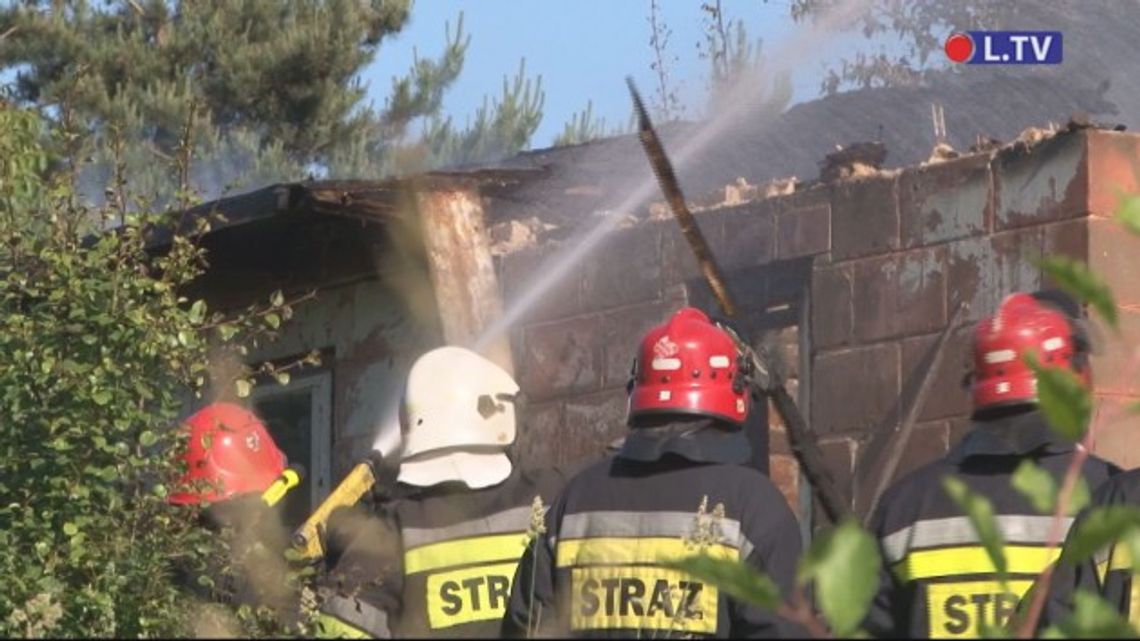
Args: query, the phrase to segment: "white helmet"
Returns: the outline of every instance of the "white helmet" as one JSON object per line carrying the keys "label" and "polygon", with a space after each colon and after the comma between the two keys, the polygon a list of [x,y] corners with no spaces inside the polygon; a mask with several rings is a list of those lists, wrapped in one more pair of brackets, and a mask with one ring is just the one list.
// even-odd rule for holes
{"label": "white helmet", "polygon": [[449,481],[459,481],[474,489],[492,486],[505,480],[511,473],[511,463],[504,451],[516,438],[515,400],[520,388],[510,374],[491,361],[470,350],[449,346],[433,350],[423,355],[413,364],[406,383],[400,417],[403,439],[402,458],[398,480],[409,485],[427,487]]}

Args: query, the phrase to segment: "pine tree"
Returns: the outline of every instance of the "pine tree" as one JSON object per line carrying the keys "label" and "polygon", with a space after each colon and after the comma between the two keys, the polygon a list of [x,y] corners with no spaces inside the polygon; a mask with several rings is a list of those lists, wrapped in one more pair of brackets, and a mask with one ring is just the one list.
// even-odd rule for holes
{"label": "pine tree", "polygon": [[[237,176],[250,185],[317,174],[371,178],[398,171],[404,161],[418,169],[436,160],[424,141],[408,134],[412,123],[438,115],[445,92],[461,72],[470,38],[463,33],[462,16],[438,58],[417,58],[406,76],[395,79],[383,109],[364,103],[367,88],[359,79],[360,72],[376,58],[380,44],[401,30],[409,19],[412,0],[124,0],[97,4],[81,0],[30,0],[1,7],[0,71],[17,71],[12,93],[17,103],[37,106],[68,133],[65,147],[57,151],[86,193],[100,193],[113,176],[124,176],[136,193],[169,195],[175,180],[158,168],[190,144],[199,160],[183,170],[197,186],[217,195]],[[526,96],[507,96],[481,118],[518,133],[495,147],[510,153],[526,145],[541,114],[541,88]],[[523,97],[522,108],[506,115],[500,109]],[[449,142],[441,139],[431,143],[435,148]]]}

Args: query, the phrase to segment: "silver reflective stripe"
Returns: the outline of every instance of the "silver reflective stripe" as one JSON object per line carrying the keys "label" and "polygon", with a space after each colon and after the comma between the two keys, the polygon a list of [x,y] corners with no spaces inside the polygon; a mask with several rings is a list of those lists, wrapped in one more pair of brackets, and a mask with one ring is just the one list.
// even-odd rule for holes
{"label": "silver reflective stripe", "polygon": [[[679,539],[693,536],[697,531],[697,512],[651,512],[596,511],[565,515],[556,538],[566,540],[606,537],[624,538],[647,537],[666,537]],[[717,521],[717,542],[735,547],[740,550],[741,558],[747,558],[755,548],[743,534],[740,521],[725,517]],[[552,548],[556,542],[552,536]]]}
{"label": "silver reflective stripe", "polygon": [[510,533],[525,530],[530,522],[532,506],[525,506],[502,511],[482,518],[474,519],[449,526],[434,528],[407,528],[402,531],[403,542],[406,549],[414,548],[440,542],[481,535]]}
{"label": "silver reflective stripe", "polygon": [[382,610],[355,598],[334,594],[325,599],[321,607],[321,612],[330,615],[366,632],[376,638],[390,638],[387,613]]}
{"label": "silver reflective stripe", "polygon": [[[882,538],[882,545],[887,561],[893,563],[900,561],[912,550],[946,546],[975,544],[981,541],[967,516],[922,520]],[[1053,522],[1053,516],[1004,515],[994,518],[1007,544],[1025,543],[1034,544],[1043,544],[1047,542]],[[1061,533],[1062,539],[1073,522],[1073,518],[1065,518]]]}

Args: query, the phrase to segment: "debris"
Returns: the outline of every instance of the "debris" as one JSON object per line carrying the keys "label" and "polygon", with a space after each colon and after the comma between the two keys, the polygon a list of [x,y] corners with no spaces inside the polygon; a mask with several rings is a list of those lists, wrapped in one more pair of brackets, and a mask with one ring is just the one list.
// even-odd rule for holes
{"label": "debris", "polygon": [[1003,142],[992,137],[977,134],[975,143],[968,148],[969,153],[986,153],[997,149],[1003,146]]}
{"label": "debris", "polygon": [[491,242],[490,249],[492,255],[497,256],[510,253],[537,244],[540,236],[546,232],[557,227],[541,221],[534,217],[522,220],[510,220],[492,225],[489,230]]}
{"label": "debris", "polygon": [[820,162],[820,179],[824,182],[878,174],[887,155],[886,146],[880,142],[860,142],[844,147],[837,145],[837,151],[827,155],[824,161]]}
{"label": "debris", "polygon": [[954,150],[952,146],[945,142],[939,142],[934,147],[930,155],[927,160],[921,163],[923,166],[940,163],[960,157],[960,154]]}

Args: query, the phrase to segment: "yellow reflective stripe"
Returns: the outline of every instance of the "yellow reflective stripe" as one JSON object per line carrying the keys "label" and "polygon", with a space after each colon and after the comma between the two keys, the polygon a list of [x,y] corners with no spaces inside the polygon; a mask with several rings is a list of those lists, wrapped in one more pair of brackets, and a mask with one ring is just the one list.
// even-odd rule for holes
{"label": "yellow reflective stripe", "polygon": [[459,566],[521,559],[527,540],[524,531],[514,533],[462,539],[437,543],[407,550],[404,557],[404,572],[410,574]]}
{"label": "yellow reflective stripe", "polygon": [[[595,565],[617,565],[650,564],[679,559],[701,553],[696,547],[678,538],[652,537],[642,538],[596,538],[558,541],[556,548],[556,567]],[[705,547],[705,553],[715,558],[731,560],[739,560],[739,550],[728,545],[718,544]]]}
{"label": "yellow reflective stripe", "polygon": [[[932,550],[913,551],[894,566],[894,571],[901,582],[937,577],[996,573],[997,571],[983,546],[965,546]],[[1037,574],[1059,557],[1061,548],[1049,548],[1037,546],[1006,546],[1003,551],[1006,559],[1008,572],[1012,574]]]}
{"label": "yellow reflective stripe", "polygon": [[337,618],[327,614],[321,614],[317,617],[315,638],[328,639],[346,638],[349,639],[369,639],[373,637],[362,630],[342,621]]}
{"label": "yellow reflective stripe", "polygon": [[1020,600],[1027,593],[1033,582],[1029,580],[1008,581],[1005,585],[997,581],[971,581],[927,584],[926,588],[929,638],[981,638],[984,625],[996,627],[1005,626],[1016,611]]}
{"label": "yellow reflective stripe", "polygon": [[517,560],[507,563],[479,566],[428,575],[426,583],[426,600],[430,629],[437,630],[473,622],[503,619],[509,599],[512,583],[518,564]]}
{"label": "yellow reflective stripe", "polygon": [[718,590],[713,585],[706,585],[678,571],[645,566],[623,567],[618,566],[596,567],[571,569],[570,622],[572,630],[624,630],[655,631],[649,637],[657,637],[660,631],[694,634],[715,634],[718,626]]}

